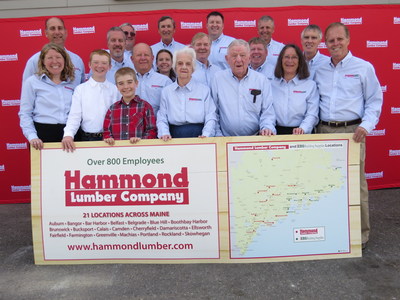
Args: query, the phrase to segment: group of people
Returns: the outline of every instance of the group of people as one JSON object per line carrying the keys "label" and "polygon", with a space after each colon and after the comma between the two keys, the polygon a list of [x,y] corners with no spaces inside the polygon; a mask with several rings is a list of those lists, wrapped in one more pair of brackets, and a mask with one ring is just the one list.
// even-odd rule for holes
{"label": "group of people", "polygon": [[[364,170],[365,150],[365,137],[378,123],[383,99],[381,89],[373,67],[370,63],[353,56],[349,50],[350,34],[347,27],[341,23],[332,23],[325,29],[325,42],[331,57],[320,54],[317,48],[322,39],[322,30],[316,25],[308,25],[301,34],[302,51],[295,43],[285,45],[271,39],[275,28],[273,19],[269,16],[262,16],[258,21],[258,36],[246,41],[223,35],[224,17],[220,12],[214,11],[207,16],[207,33],[196,33],[188,47],[174,40],[175,22],[171,17],[165,16],[158,21],[158,30],[162,41],[151,46],[144,43],[135,44],[136,30],[131,24],[125,23],[118,27],[112,27],[107,34],[108,50],[95,50],[90,55],[90,78],[84,83],[84,69],[82,61],[77,55],[65,49],[64,45],[67,34],[64,23],[60,18],[51,18],[46,21],[46,35],[50,42],[41,51],[30,58],[24,72],[19,116],[22,130],[32,147],[41,150],[44,142],[61,142],[65,151],[75,150],[74,140],[89,141],[102,140],[111,145],[117,140],[130,140],[133,144],[142,139],[160,138],[166,142],[172,138],[189,137],[233,136],[351,132],[355,142],[361,143],[361,169]],[[369,234],[368,201],[368,190],[363,170],[361,176],[362,232],[363,245],[367,243]]]}

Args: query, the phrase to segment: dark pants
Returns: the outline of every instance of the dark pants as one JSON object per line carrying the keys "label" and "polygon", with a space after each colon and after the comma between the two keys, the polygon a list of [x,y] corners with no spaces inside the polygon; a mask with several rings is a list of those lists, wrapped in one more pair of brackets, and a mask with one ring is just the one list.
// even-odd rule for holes
{"label": "dark pants", "polygon": [[203,123],[200,123],[196,124],[189,124],[181,125],[179,126],[170,124],[169,127],[172,138],[185,138],[196,137],[201,136],[204,125]]}
{"label": "dark pants", "polygon": [[81,131],[81,141],[99,141],[103,140],[103,134],[101,133],[87,133],[83,131]]}
{"label": "dark pants", "polygon": [[286,135],[284,134],[288,135],[293,134],[293,129],[298,127],[288,127],[276,125],[277,136],[278,135]]}
{"label": "dark pants", "polygon": [[44,142],[60,142],[63,138],[64,132],[63,130],[65,126],[65,124],[47,124],[34,122],[34,125],[37,132],[38,137]]}

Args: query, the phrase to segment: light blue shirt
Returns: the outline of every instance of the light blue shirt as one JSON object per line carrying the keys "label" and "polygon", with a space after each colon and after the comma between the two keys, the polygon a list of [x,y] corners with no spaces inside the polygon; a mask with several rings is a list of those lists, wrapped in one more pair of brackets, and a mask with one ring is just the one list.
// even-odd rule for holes
{"label": "light blue shirt", "polygon": [[[276,133],[275,126],[275,114],[272,102],[271,86],[269,80],[263,75],[253,70],[249,69],[247,75],[239,81],[233,74],[230,68],[216,73],[212,85],[212,95],[216,105],[219,116],[219,122],[216,133],[217,136],[248,136],[258,134],[259,130],[265,129],[269,129]],[[254,97],[251,93],[252,90],[260,90],[261,94],[256,96],[256,100],[254,103]]]}
{"label": "light blue shirt", "polygon": [[107,72],[106,77],[107,80],[112,83],[115,84],[115,74],[120,68],[125,67],[129,67],[133,69],[134,69],[134,66],[130,58],[129,58],[124,55],[124,58],[122,62],[118,62],[111,58],[111,67],[109,71]]}
{"label": "light blue shirt", "polygon": [[[76,54],[66,49],[65,49],[69,55],[72,63],[74,65],[75,73],[74,85],[76,86],[85,81],[85,69],[84,64],[81,58]],[[40,55],[40,52],[36,52],[33,56],[29,58],[26,64],[23,74],[23,82],[32,75],[36,74],[38,71],[38,63]]]}
{"label": "light blue shirt", "polygon": [[267,58],[266,60],[268,65],[274,70],[280,53],[283,48],[286,45],[284,44],[276,41],[272,39],[271,39],[270,43],[267,45],[268,53]]}
{"label": "light blue shirt", "polygon": [[299,80],[297,76],[288,82],[282,78],[275,78],[271,83],[272,90],[273,104],[276,116],[276,124],[280,126],[291,127],[299,127],[303,129],[305,134],[310,134],[314,126],[316,126],[318,122],[319,102],[319,95],[316,87],[316,83],[310,79]]}
{"label": "light blue shirt", "polygon": [[121,98],[121,96],[116,86],[107,80],[103,82],[97,82],[92,77],[87,81],[77,86],[72,97],[72,102],[66,125],[64,129],[64,136],[69,136],[74,137],[80,126],[84,132],[91,133],[96,133],[103,132],[103,124],[105,115],[110,106]]}
{"label": "light blue shirt", "polygon": [[22,86],[19,116],[20,118],[20,125],[24,135],[29,141],[38,137],[35,127],[33,122],[48,124],[66,124],[68,115],[70,110],[73,92],[75,87],[73,83],[67,82],[62,82],[59,84],[54,83],[54,82],[44,74],[40,76],[33,75],[24,81]]}
{"label": "light blue shirt", "polygon": [[194,80],[191,80],[186,86],[180,87],[176,81],[162,90],[160,109],[157,115],[157,120],[158,136],[170,135],[169,124],[178,125],[204,123],[202,135],[208,137],[215,136],[215,129],[217,120],[216,115],[216,109],[215,104],[211,96],[211,92],[208,86],[205,85]]}
{"label": "light blue shirt", "polygon": [[216,65],[222,69],[229,69],[229,66],[227,62],[225,57],[227,53],[227,51],[229,44],[236,38],[222,34],[216,39],[216,40],[212,41],[210,54],[208,58],[208,59],[212,64]]}
{"label": "light blue shirt", "polygon": [[249,67],[249,68],[266,76],[269,80],[273,80],[275,76],[274,75],[275,68],[274,68],[269,64],[267,63],[267,59],[261,66],[256,69],[253,69],[250,64]]}
{"label": "light blue shirt", "polygon": [[209,62],[208,67],[204,64],[197,60],[196,61],[196,68],[193,74],[192,73],[192,78],[201,83],[208,86],[209,87],[211,87],[211,83],[215,73],[221,70],[221,68],[216,65],[214,65]]}
{"label": "light blue shirt", "polygon": [[324,121],[348,121],[360,118],[363,120],[360,126],[364,128],[369,132],[373,130],[378,122],[383,101],[383,94],[373,66],[369,62],[353,56],[350,51],[345,58],[335,66],[330,62],[323,64],[316,70],[315,77],[320,96],[320,119]]}
{"label": "light blue shirt", "polygon": [[172,80],[166,76],[156,72],[152,68],[151,70],[143,75],[137,72],[137,78],[139,82],[138,89],[137,87],[136,93],[140,98],[146,101],[152,105],[154,113],[156,117],[160,106],[161,92],[164,87],[172,83]]}
{"label": "light blue shirt", "polygon": [[161,41],[155,44],[151,45],[152,52],[154,56],[153,67],[154,65],[155,71],[156,69],[156,56],[158,52],[162,49],[164,49],[169,50],[173,55],[174,53],[174,52],[185,47],[185,45],[176,41],[173,38],[171,42],[171,43],[167,45]]}
{"label": "light blue shirt", "polygon": [[310,75],[309,79],[314,79],[316,70],[323,64],[329,63],[330,62],[330,58],[328,56],[321,54],[318,50],[316,54],[310,61],[307,62],[308,64]]}

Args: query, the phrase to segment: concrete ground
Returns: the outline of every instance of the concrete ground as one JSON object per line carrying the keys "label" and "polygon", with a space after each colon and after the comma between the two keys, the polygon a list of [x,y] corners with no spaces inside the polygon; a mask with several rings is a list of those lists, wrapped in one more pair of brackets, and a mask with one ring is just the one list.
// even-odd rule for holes
{"label": "concrete ground", "polygon": [[33,262],[33,253],[29,204],[18,204],[0,205],[0,300],[25,299],[325,299],[400,299],[400,188],[370,191],[370,205],[372,230],[368,247],[364,252],[362,258],[297,262],[249,264],[142,265],[138,264],[92,265],[37,266]]}

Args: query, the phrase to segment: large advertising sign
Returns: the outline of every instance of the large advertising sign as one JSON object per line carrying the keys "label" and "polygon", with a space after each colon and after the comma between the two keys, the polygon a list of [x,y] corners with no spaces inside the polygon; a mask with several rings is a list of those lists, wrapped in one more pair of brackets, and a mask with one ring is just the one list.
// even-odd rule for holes
{"label": "large advertising sign", "polygon": [[31,149],[32,171],[32,216],[35,260],[37,264],[120,263],[199,263],[256,262],[347,257],[360,256],[359,188],[359,146],[353,142],[349,134],[335,135],[307,135],[295,137],[248,137],[192,139],[175,139],[167,143],[156,140],[142,141],[134,145],[122,140],[111,147],[102,142],[77,143],[78,147],[74,153],[63,152],[59,143],[46,144],[42,151]]}

